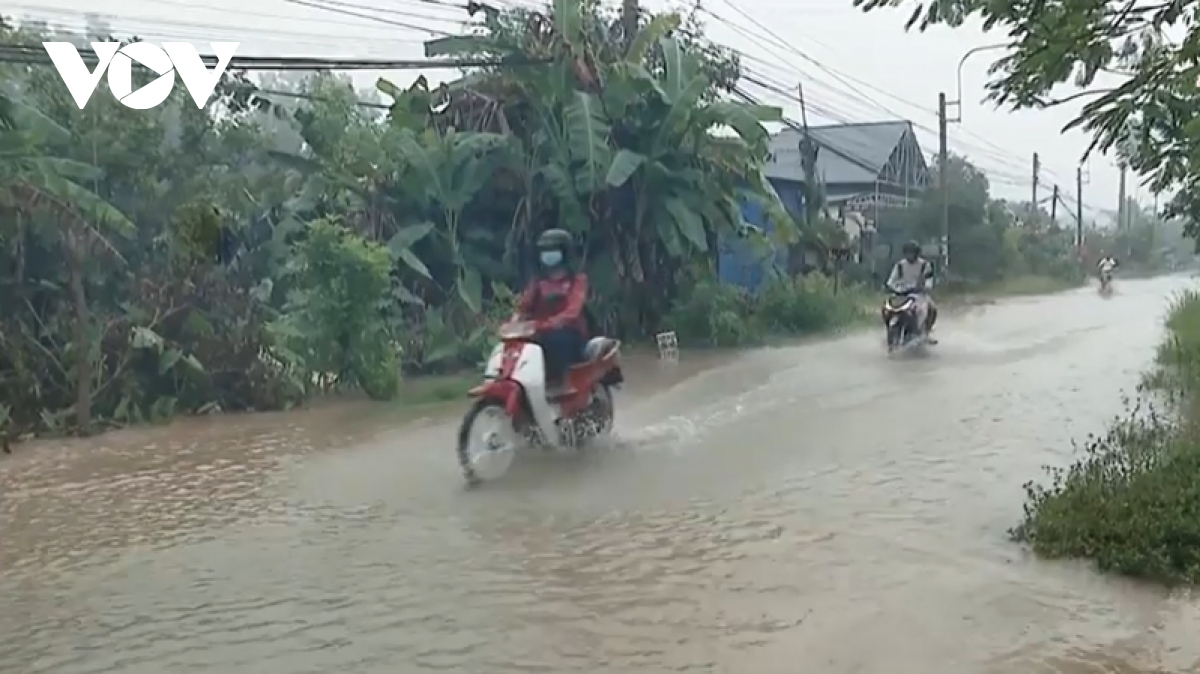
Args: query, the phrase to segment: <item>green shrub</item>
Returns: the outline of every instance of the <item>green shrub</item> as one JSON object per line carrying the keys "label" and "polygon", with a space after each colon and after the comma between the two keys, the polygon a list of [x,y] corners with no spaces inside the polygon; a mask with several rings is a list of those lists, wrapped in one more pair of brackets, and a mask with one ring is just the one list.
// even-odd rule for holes
{"label": "green shrub", "polygon": [[848,325],[870,315],[876,296],[858,285],[844,285],[835,290],[834,281],[819,273],[794,278],[779,277],[769,280],[755,293],[707,277],[697,281],[680,302],[676,303],[665,321],[666,328],[675,330],[682,345],[707,346],[735,346],[759,343],[768,336],[786,336],[821,332]]}
{"label": "green shrub", "polygon": [[763,331],[754,313],[754,297],[742,288],[722,283],[713,278],[706,278],[697,282],[672,309],[664,321],[667,328],[674,330],[681,345],[686,346],[734,346],[755,343],[762,339]]}
{"label": "green shrub", "polygon": [[289,354],[292,366],[306,372],[305,383],[331,376],[338,384],[355,383],[374,399],[392,398],[398,389],[400,372],[398,357],[385,315],[391,301],[390,258],[385,247],[366,239],[332,219],[320,219],[310,222],[303,237],[293,247],[295,253],[286,271],[292,285],[281,318],[271,326],[280,344],[280,352]]}
{"label": "green shrub", "polygon": [[767,330],[773,334],[792,334],[822,331],[841,327],[859,320],[870,313],[871,302],[876,301],[874,296],[859,286],[843,286],[835,291],[834,280],[820,274],[811,274],[806,276],[793,278],[782,277],[769,282],[762,290],[758,297],[757,311]]}
{"label": "green shrub", "polygon": [[1200,382],[1200,292],[1192,289],[1180,294],[1173,299],[1166,323],[1168,334],[1157,350],[1158,367],[1146,376],[1145,382],[1149,387],[1168,394],[1173,400],[1182,397],[1191,398]]}
{"label": "green shrub", "polygon": [[1082,457],[1067,469],[1049,469],[1049,487],[1027,482],[1023,521],[1010,532],[1015,540],[1029,543],[1037,554],[1051,558],[1090,558],[1103,570],[1173,582],[1200,581],[1200,434],[1194,393],[1200,380],[1200,293],[1192,291],[1177,297],[1167,319],[1168,336],[1159,350],[1157,368],[1147,379],[1157,393],[1166,393],[1174,404],[1163,414],[1142,401],[1102,437],[1089,438]]}

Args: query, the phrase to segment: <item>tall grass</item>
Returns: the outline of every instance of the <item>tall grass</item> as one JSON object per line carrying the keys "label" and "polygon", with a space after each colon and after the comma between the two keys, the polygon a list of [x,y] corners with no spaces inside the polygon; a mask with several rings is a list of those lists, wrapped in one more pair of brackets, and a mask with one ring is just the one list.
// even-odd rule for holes
{"label": "tall grass", "polygon": [[1029,543],[1037,554],[1050,558],[1090,558],[1103,570],[1175,583],[1200,581],[1200,422],[1195,395],[1200,384],[1200,292],[1189,291],[1175,298],[1166,320],[1167,336],[1158,350],[1155,368],[1145,377],[1144,396],[1102,436],[1088,438],[1081,458],[1067,469],[1049,469],[1049,485],[1025,484],[1027,498],[1022,522],[1010,532],[1016,540]]}

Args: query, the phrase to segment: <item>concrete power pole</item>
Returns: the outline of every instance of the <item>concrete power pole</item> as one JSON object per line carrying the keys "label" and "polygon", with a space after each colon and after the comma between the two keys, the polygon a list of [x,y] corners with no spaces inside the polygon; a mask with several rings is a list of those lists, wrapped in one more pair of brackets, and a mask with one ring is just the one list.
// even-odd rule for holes
{"label": "concrete power pole", "polygon": [[1082,213],[1082,188],[1083,182],[1082,165],[1077,168],[1077,204],[1076,217],[1077,221],[1076,232],[1077,252],[1081,265],[1083,262],[1083,249],[1084,241],[1083,236]]}
{"label": "concrete power pole", "polygon": [[1126,203],[1126,171],[1123,165],[1121,167],[1119,181],[1118,200],[1119,198],[1118,209],[1118,230],[1126,229],[1128,224],[1128,211]]}
{"label": "concrete power pole", "polygon": [[949,205],[947,129],[947,102],[945,93],[939,93],[938,100],[939,140],[938,184],[940,193],[941,205],[942,258],[943,278],[944,283],[950,260],[949,249]]}
{"label": "concrete power pole", "polygon": [[1040,159],[1038,153],[1034,151],[1032,159],[1032,180],[1031,205],[1032,217],[1036,217],[1039,209],[1038,204],[1038,195],[1040,164]]}

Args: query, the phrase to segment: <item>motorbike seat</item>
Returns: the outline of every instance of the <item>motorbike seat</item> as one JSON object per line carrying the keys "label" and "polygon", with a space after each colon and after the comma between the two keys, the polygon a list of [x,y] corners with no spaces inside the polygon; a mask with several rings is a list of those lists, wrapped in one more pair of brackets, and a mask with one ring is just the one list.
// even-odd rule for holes
{"label": "motorbike seat", "polygon": [[584,347],[584,362],[580,365],[584,365],[600,358],[613,350],[620,344],[619,340],[601,336],[590,338]]}

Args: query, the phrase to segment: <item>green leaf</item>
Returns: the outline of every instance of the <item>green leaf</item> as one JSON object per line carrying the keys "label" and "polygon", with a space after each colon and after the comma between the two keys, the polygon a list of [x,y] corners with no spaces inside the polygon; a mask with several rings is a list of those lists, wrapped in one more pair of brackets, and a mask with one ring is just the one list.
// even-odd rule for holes
{"label": "green leaf", "polygon": [[163,343],[162,337],[152,330],[148,328],[138,326],[131,329],[131,344],[134,349],[146,349],[161,350]]}
{"label": "green leaf", "polygon": [[113,413],[113,419],[119,422],[125,422],[129,420],[129,408],[131,402],[129,396],[123,396],[120,400]]}
{"label": "green leaf", "polygon": [[584,48],[583,21],[583,11],[582,4],[576,0],[553,0],[553,15],[557,34],[564,43],[575,49],[580,49]]}
{"label": "green leaf", "polygon": [[393,295],[396,300],[403,303],[419,306],[423,306],[424,302],[407,288],[402,285],[396,284],[393,288]]}
{"label": "green leaf", "polygon": [[606,183],[611,187],[619,187],[625,184],[647,159],[644,155],[624,149],[623,148],[615,156],[609,168]]}
{"label": "green leaf", "polygon": [[321,172],[323,167],[319,161],[293,153],[273,150],[269,150],[268,155],[285,166],[304,174],[315,173]]}
{"label": "green leaf", "polygon": [[403,248],[392,252],[407,266],[414,271],[428,279],[432,280],[432,276],[427,266],[409,249]]}
{"label": "green leaf", "polygon": [[688,241],[699,251],[704,252],[708,250],[707,236],[703,221],[699,214],[678,198],[669,198],[664,201],[664,205],[681,234]]}
{"label": "green leaf", "polygon": [[428,58],[451,56],[470,56],[487,54],[495,51],[496,45],[494,41],[485,36],[463,35],[453,35],[424,42],[424,55]]}
{"label": "green leaf", "polygon": [[666,95],[666,102],[673,105],[688,88],[695,77],[698,69],[698,63],[687,51],[679,41],[671,37],[664,37],[659,41],[664,59],[664,69],[665,75],[662,87]]}
{"label": "green leaf", "polygon": [[626,52],[625,61],[632,63],[641,64],[646,58],[650,48],[655,42],[663,38],[680,26],[681,17],[676,13],[665,13],[654,16],[648,24],[641,28],[630,44]]}
{"label": "green leaf", "polygon": [[163,375],[177,364],[183,355],[180,350],[173,348],[169,348],[162,352],[159,358],[158,371],[159,375]]}
{"label": "green leaf", "polygon": [[193,354],[186,354],[180,361],[196,373],[201,374],[205,373],[205,369],[198,359]]}
{"label": "green leaf", "polygon": [[719,101],[705,106],[699,113],[699,124],[704,130],[716,125],[729,126],[750,146],[765,151],[769,137],[767,129],[763,126],[763,122],[779,122],[782,118],[782,111],[779,107],[760,105],[751,105],[730,101]]}
{"label": "green leaf", "polygon": [[665,214],[663,216],[655,218],[656,227],[660,240],[663,244],[669,256],[676,259],[682,257],[684,253],[684,248],[679,236],[679,229],[671,218]]}
{"label": "green leaf", "polygon": [[379,77],[376,82],[376,89],[397,101],[401,99],[404,95],[404,90],[385,78]]}
{"label": "green leaf", "polygon": [[470,268],[461,268],[460,275],[457,285],[459,295],[467,306],[474,312],[479,313],[482,308],[482,278],[478,271]]}
{"label": "green leaf", "polygon": [[401,249],[408,249],[427,236],[432,232],[435,226],[432,222],[424,222],[400,228],[391,238],[388,242],[388,248],[395,252]]}
{"label": "green leaf", "polygon": [[581,191],[589,191],[601,187],[606,176],[611,158],[609,143],[610,126],[600,101],[596,96],[585,92],[577,91],[572,100],[564,109],[564,119],[569,140],[571,157],[583,163],[583,168],[576,179]]}
{"label": "green leaf", "polygon": [[268,278],[264,278],[250,290],[250,295],[254,300],[262,304],[269,304],[273,292],[274,286],[272,279]]}

